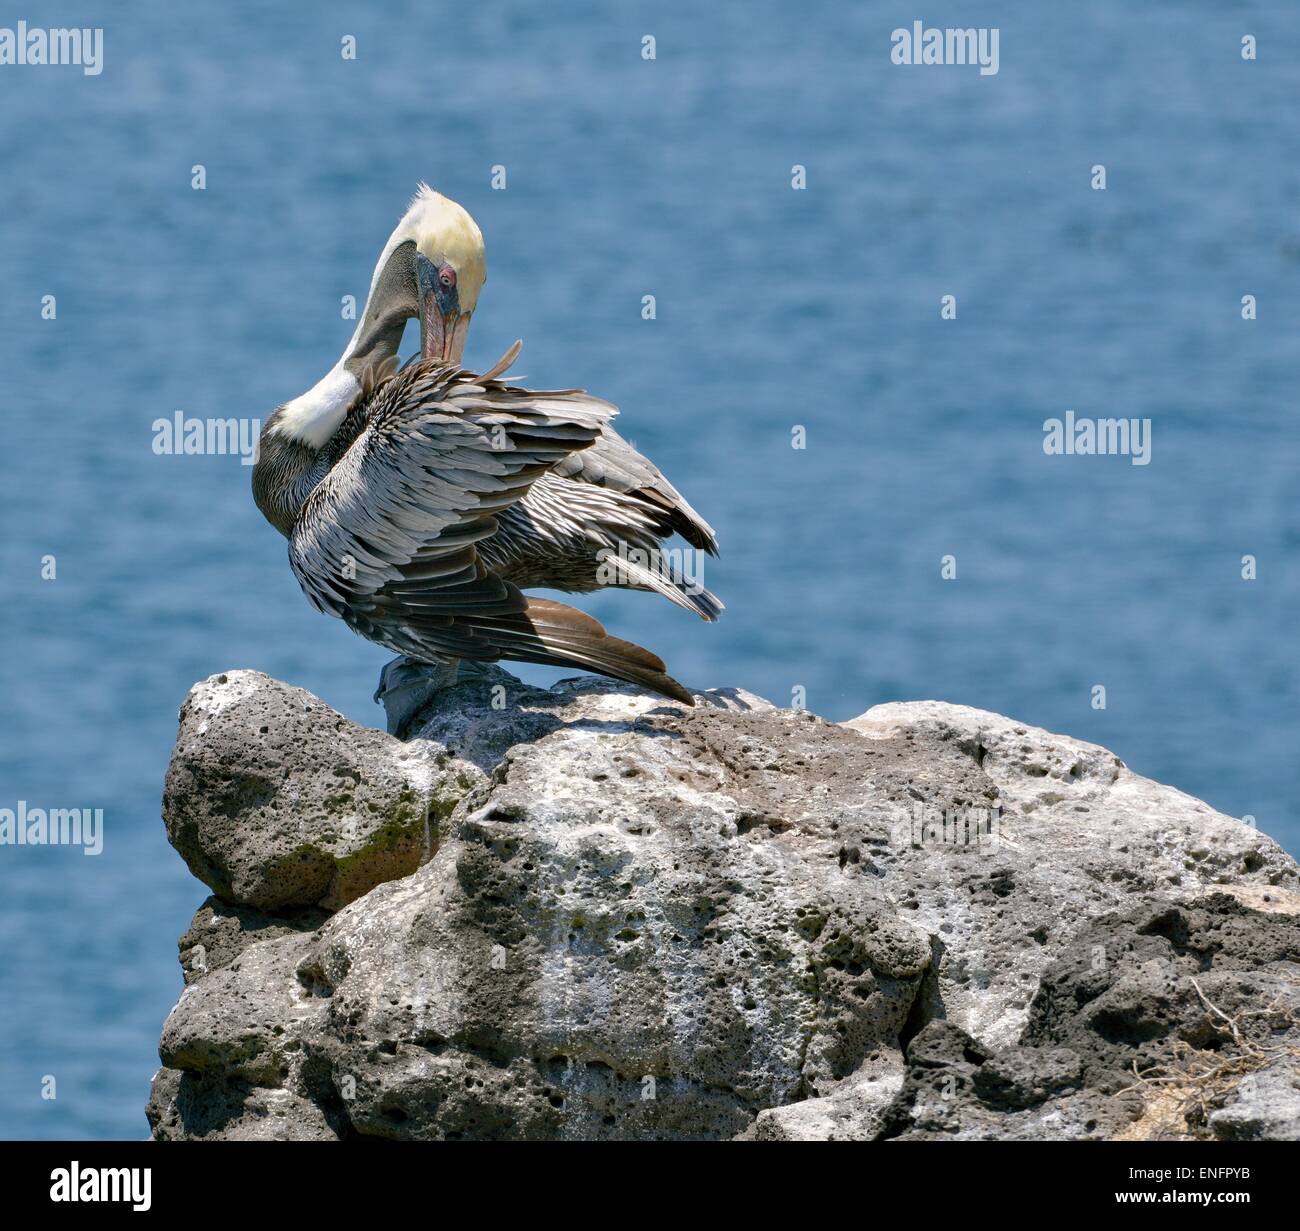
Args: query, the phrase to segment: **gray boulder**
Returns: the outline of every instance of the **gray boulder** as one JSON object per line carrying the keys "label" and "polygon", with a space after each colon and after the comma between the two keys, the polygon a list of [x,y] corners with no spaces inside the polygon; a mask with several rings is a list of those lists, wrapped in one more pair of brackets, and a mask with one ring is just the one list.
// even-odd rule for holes
{"label": "gray boulder", "polygon": [[353,724],[308,693],[252,671],[234,671],[209,678],[193,687],[180,712],[180,729],[165,784],[162,809],[169,839],[192,871],[225,903],[269,912],[314,907],[335,910],[383,882],[413,872],[436,848],[442,823],[480,772],[426,742],[403,743],[377,731]]}
{"label": "gray boulder", "polygon": [[[181,943],[188,987],[165,1024],[149,1117],[156,1137],[623,1138],[826,1139],[1125,1136],[1168,1089],[1154,1074],[1224,1043],[1215,1010],[1246,1023],[1239,1070],[1266,1061],[1288,1074],[1289,1009],[1274,1007],[1270,1035],[1254,1019],[1296,976],[1297,865],[1263,833],[1131,772],[1109,751],[975,710],[932,702],[881,706],[842,726],[730,689],[701,694],[694,710],[590,677],[532,689],[493,666],[438,694],[423,687],[418,668],[389,671],[390,725],[409,741],[353,726],[303,692],[246,671],[200,684],[186,705],[164,806],[174,844],[215,892]],[[1270,1079],[1233,1121],[1212,1117],[1239,1104],[1232,1082],[1205,1089],[1179,1122],[1184,1135],[1287,1135]],[[389,818],[403,793],[400,858],[382,857],[377,818],[344,846],[328,791],[332,766],[347,765],[348,815]],[[329,855],[308,879],[293,856],[304,849]],[[1145,1085],[1123,1075],[1135,1062],[1149,1070]]]}
{"label": "gray boulder", "polygon": [[903,1092],[891,1108],[885,1136],[915,1139],[1245,1137],[1299,1139],[1285,1083],[1300,1058],[1300,913],[1253,911],[1232,894],[1219,892],[1181,902],[1150,896],[1085,924],[1044,971],[1019,1043],[991,1049],[949,1021],[932,1021],[909,1043]]}
{"label": "gray boulder", "polygon": [[1292,1057],[1292,1061],[1280,1061],[1258,1072],[1245,1075],[1220,1108],[1209,1113],[1208,1123],[1216,1138],[1224,1140],[1300,1140],[1300,1073]]}

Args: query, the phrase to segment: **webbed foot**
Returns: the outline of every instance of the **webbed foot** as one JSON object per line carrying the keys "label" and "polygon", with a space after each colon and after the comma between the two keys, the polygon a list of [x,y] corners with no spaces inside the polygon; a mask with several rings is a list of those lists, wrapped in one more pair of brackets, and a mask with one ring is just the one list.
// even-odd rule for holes
{"label": "webbed foot", "polygon": [[385,707],[388,733],[404,739],[413,721],[437,693],[454,686],[459,680],[459,661],[442,664],[430,664],[400,656],[389,662],[382,670],[373,700]]}

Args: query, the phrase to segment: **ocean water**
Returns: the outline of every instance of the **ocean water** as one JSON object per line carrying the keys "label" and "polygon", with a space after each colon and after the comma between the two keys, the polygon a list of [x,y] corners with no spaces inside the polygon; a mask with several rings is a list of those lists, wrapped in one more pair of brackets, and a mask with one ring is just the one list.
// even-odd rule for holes
{"label": "ocean water", "polygon": [[[489,364],[516,336],[526,340],[518,371],[540,385],[582,384],[622,406],[621,425],[718,528],[724,550],[705,578],[729,606],[715,627],[647,595],[603,594],[578,601],[615,632],[658,649],[692,686],[736,685],[843,720],[885,700],[938,698],[988,709],[1109,746],[1138,771],[1197,795],[1300,850],[1295,631],[1300,588],[1296,405],[1300,358],[1300,8],[1207,0],[1069,5],[776,3],[391,4],[367,9],[331,0],[282,14],[261,5],[40,6],[32,25],[104,23],[104,72],[0,65],[0,355],[6,447],[0,453],[0,804],[104,809],[105,850],[0,847],[0,1137],[139,1137],[160,1025],[182,986],[174,945],[205,893],[166,843],[158,803],[179,705],[193,681],[227,668],[254,667],[310,689],[357,722],[382,722],[369,697],[386,654],[309,610],[237,457],[157,456],[155,419],[262,416],[323,374],[350,336],[341,297],[364,294],[375,256],[420,178],[464,203],[485,231],[490,271],[466,359]],[[999,27],[1000,71],[890,63],[891,30],[925,23]],[[1066,413],[1151,420],[1151,458],[1046,456],[1043,423]],[[1241,60],[1242,35],[1258,38],[1258,61]],[[940,319],[941,296],[956,296],[957,319]]]}

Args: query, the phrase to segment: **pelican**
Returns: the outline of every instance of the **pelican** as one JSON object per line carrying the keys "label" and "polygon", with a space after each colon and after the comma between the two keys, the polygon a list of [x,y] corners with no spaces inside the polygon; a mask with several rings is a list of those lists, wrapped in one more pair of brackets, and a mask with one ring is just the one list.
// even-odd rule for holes
{"label": "pelican", "polygon": [[[653,464],[609,426],[617,408],[580,390],[530,391],[502,380],[521,343],[481,376],[460,367],[468,328],[487,274],[480,229],[462,207],[423,184],[380,254],[357,328],[339,360],[314,387],[273,411],[264,425],[252,477],[254,499],[267,520],[288,539],[290,565],[312,606],[410,660],[439,667],[441,685],[455,683],[459,662],[521,661],[594,670],[692,706],[695,700],[650,650],[612,636],[594,619],[563,603],[522,594],[530,586],[585,593],[613,583],[654,591],[711,622],[723,608],[714,594],[650,563],[662,560],[662,543],[675,533],[711,556],[718,552],[715,533]],[[398,371],[396,355],[407,320],[419,319],[421,352]]]}

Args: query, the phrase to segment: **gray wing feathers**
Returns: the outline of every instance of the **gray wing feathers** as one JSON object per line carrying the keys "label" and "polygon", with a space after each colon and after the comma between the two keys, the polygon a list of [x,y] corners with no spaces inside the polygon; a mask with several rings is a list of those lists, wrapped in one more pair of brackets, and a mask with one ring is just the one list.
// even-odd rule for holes
{"label": "gray wing feathers", "polygon": [[544,587],[584,593],[609,585],[625,585],[654,591],[707,620],[715,620],[724,608],[720,600],[700,585],[690,562],[680,558],[679,549],[664,548],[662,516],[641,500],[609,488],[557,476],[552,470],[536,481],[521,501],[500,513],[497,533],[481,546],[481,555],[494,571],[523,588]]}
{"label": "gray wing feathers", "polygon": [[348,606],[403,578],[413,562],[451,554],[496,530],[491,515],[518,501],[541,474],[577,449],[589,446],[616,411],[611,404],[582,393],[533,393],[473,377],[459,383],[457,370],[414,364],[382,387],[369,410],[369,422],[306,501],[290,543],[290,562],[308,596],[318,608],[346,618]]}
{"label": "gray wing feathers", "polygon": [[717,555],[717,540],[713,530],[648,458],[640,453],[611,427],[606,427],[591,448],[569,456],[554,467],[554,474],[633,495],[655,511],[666,533],[677,532],[695,547]]}
{"label": "gray wing feathers", "polygon": [[339,617],[364,636],[423,661],[502,658],[595,669],[693,705],[693,697],[665,672],[663,662],[646,649],[607,635],[600,623],[563,604],[525,597],[517,587],[488,569],[476,547],[498,531],[497,515],[519,503],[537,479],[576,450],[590,448],[617,409],[578,390],[532,392],[428,362],[404,367],[363,405],[365,424],[340,444],[341,454],[304,504],[289,542],[290,563],[310,601],[320,610]]}

